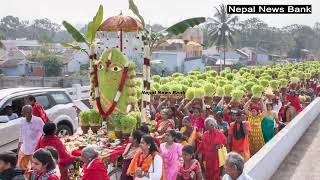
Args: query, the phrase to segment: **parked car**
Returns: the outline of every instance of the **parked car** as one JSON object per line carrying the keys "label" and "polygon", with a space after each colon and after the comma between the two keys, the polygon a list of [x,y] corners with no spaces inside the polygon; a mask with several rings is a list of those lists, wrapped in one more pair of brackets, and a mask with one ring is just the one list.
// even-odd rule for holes
{"label": "parked car", "polygon": [[[0,123],[0,151],[7,150],[14,150],[11,148],[17,148],[19,134],[20,132],[20,124],[22,119],[21,114],[22,107],[26,104],[24,100],[27,96],[32,95],[36,98],[36,101],[42,105],[46,112],[48,116],[50,121],[54,122],[57,126],[57,135],[62,136],[72,135],[75,131],[76,132],[79,124],[78,117],[77,109],[72,100],[68,94],[65,89],[45,88],[13,88],[7,89],[0,90]],[[6,106],[11,106],[14,112],[19,116],[17,119],[6,121]]]}

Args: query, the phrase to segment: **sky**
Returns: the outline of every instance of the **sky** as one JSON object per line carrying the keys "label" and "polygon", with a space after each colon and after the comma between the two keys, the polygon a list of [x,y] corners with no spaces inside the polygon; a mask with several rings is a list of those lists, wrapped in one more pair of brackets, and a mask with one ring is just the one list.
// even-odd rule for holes
{"label": "sky", "polygon": [[[156,24],[160,24],[164,26],[169,26],[174,24],[179,21],[187,18],[204,16],[205,17],[211,17],[215,12],[213,7],[223,4],[286,4],[290,5],[295,4],[312,4],[312,14],[302,15],[291,14],[287,15],[259,15],[255,14],[249,15],[239,15],[241,21],[253,17],[258,17],[267,23],[271,26],[281,27],[292,24],[303,24],[313,26],[316,21],[320,22],[320,0],[281,0],[281,2],[278,0],[134,0],[144,18],[146,23]],[[1,0],[0,13],[0,18],[8,15],[12,15],[20,18],[24,20],[31,20],[42,18],[48,18],[54,22],[61,24],[64,19],[78,26],[88,23],[95,14],[100,4],[104,5],[104,18],[119,14],[121,12],[126,15],[133,15],[128,9],[128,0]]]}

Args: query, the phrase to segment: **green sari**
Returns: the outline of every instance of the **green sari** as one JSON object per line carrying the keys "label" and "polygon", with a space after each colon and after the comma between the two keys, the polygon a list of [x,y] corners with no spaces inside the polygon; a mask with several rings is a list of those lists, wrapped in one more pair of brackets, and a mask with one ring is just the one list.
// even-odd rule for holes
{"label": "green sari", "polygon": [[274,119],[270,118],[272,117],[267,116],[265,117],[264,117],[261,123],[261,125],[263,136],[266,144],[269,140],[271,140],[275,133],[274,128]]}

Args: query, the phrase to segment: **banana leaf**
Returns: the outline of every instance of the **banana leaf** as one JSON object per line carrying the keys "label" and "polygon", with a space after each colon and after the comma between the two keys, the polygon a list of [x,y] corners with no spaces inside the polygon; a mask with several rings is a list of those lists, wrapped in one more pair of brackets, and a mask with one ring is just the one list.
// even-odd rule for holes
{"label": "banana leaf", "polygon": [[75,28],[69,23],[67,21],[63,21],[63,23],[62,23],[64,27],[65,27],[69,34],[71,34],[71,35],[75,41],[81,43],[83,42],[87,44],[88,45],[90,44],[87,42],[85,37]]}
{"label": "banana leaf", "polygon": [[141,16],[139,11],[133,0],[129,0],[129,8],[140,20],[143,26],[144,28],[145,26],[144,18]]}
{"label": "banana leaf", "polygon": [[195,17],[197,18],[193,18],[187,19],[177,23],[170,27],[166,29],[166,33],[167,32],[170,34],[177,35],[183,33],[189,28],[193,27],[205,22],[206,20],[206,18],[204,17]]}

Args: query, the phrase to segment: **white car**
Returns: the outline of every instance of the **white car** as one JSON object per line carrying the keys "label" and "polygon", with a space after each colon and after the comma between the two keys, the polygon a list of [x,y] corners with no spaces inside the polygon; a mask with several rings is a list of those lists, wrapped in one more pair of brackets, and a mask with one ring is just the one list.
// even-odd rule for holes
{"label": "white car", "polygon": [[[21,114],[21,110],[24,105],[24,100],[27,96],[32,95],[35,97],[36,101],[42,105],[46,112],[50,121],[53,121],[57,126],[57,135],[62,136],[72,135],[75,131],[76,132],[79,125],[77,109],[72,100],[68,94],[66,90],[62,89],[48,88],[12,88],[10,89],[4,89],[0,90],[0,152],[9,150],[13,150],[17,148],[18,143],[18,139],[20,131],[20,123],[22,119]],[[11,105],[13,110],[19,117],[19,118],[13,120],[7,121],[6,107]]]}

